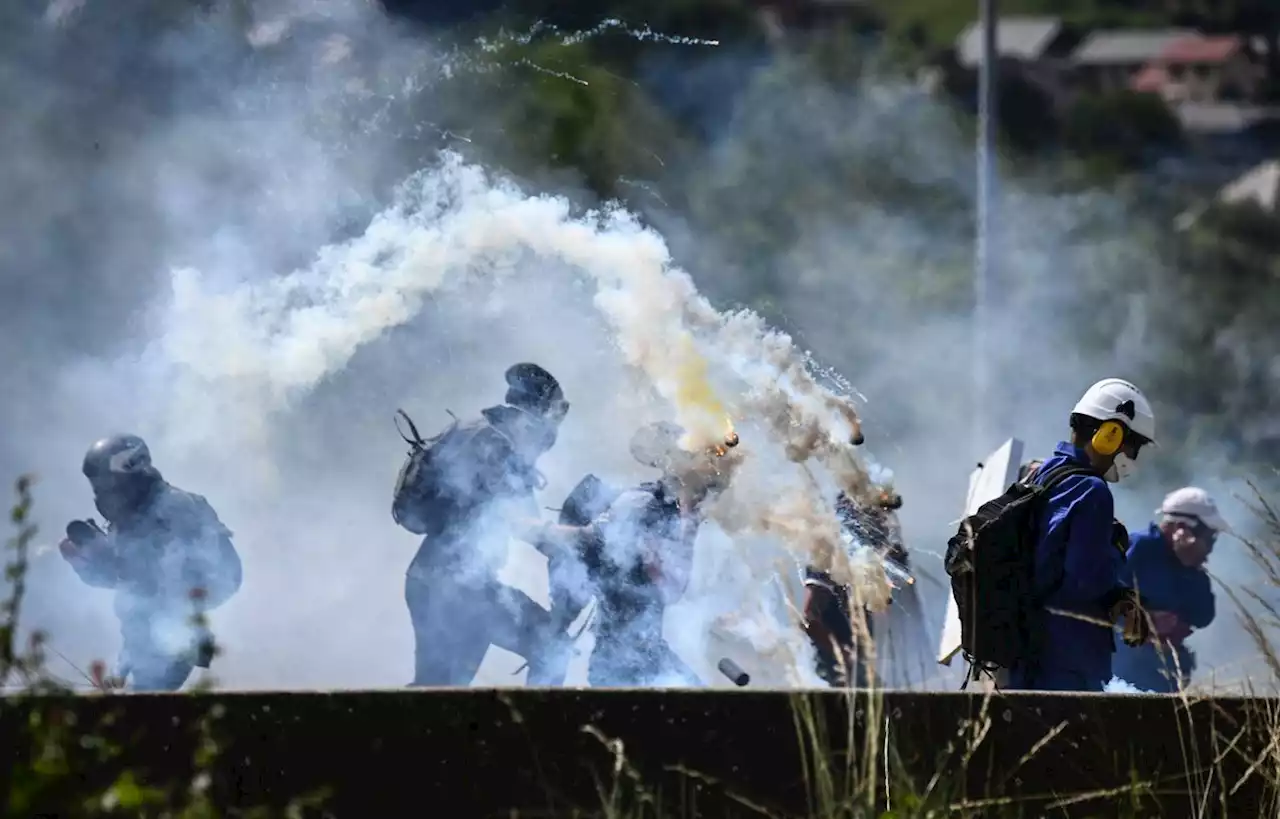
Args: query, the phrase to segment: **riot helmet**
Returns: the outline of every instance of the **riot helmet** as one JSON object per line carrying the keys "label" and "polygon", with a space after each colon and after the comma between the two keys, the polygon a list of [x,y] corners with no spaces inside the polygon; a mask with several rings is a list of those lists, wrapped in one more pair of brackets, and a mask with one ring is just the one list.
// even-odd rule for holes
{"label": "riot helmet", "polygon": [[149,448],[143,439],[134,434],[117,434],[97,441],[89,449],[83,459],[82,470],[93,491],[98,510],[108,520],[118,520],[143,502],[162,477],[153,465]]}

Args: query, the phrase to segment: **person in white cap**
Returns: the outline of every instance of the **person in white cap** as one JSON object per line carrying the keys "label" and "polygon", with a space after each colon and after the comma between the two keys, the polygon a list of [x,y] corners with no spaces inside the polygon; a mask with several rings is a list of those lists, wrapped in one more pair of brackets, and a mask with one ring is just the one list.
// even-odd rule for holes
{"label": "person in white cap", "polygon": [[1135,593],[1120,582],[1127,534],[1119,534],[1114,515],[1114,502],[1109,485],[1128,478],[1135,470],[1140,450],[1155,443],[1154,415],[1146,397],[1133,383],[1110,377],[1091,385],[1070,413],[1070,440],[1060,442],[1051,457],[1036,466],[1027,465],[1025,481],[1045,488],[1044,507],[1038,519],[1033,580],[1036,600],[1028,655],[1009,671],[1007,689],[1052,691],[1101,691],[1111,678],[1115,639],[1107,624],[1123,622],[1126,641],[1143,642],[1148,636]]}
{"label": "person in white cap", "polygon": [[1201,487],[1184,487],[1168,494],[1156,513],[1156,519],[1146,531],[1132,535],[1123,574],[1124,581],[1142,596],[1154,627],[1155,640],[1139,646],[1120,649],[1112,666],[1115,675],[1142,689],[1164,693],[1176,692],[1188,684],[1195,667],[1195,655],[1184,644],[1194,629],[1207,628],[1216,615],[1214,592],[1204,567],[1219,534],[1231,531],[1212,497]]}

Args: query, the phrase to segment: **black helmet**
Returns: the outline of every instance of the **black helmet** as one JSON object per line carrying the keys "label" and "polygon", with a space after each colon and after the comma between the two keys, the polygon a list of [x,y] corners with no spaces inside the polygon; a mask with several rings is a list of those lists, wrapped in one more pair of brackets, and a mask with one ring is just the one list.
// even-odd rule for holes
{"label": "black helmet", "polygon": [[533,363],[519,363],[510,367],[505,374],[508,389],[505,398],[505,403],[540,416],[548,417],[557,422],[563,419],[567,413],[569,406],[559,383],[545,368]]}
{"label": "black helmet", "polygon": [[84,458],[82,468],[83,473],[93,484],[151,471],[152,463],[149,449],[145,441],[138,436],[130,434],[119,434],[96,441],[89,449]]}
{"label": "black helmet", "polygon": [[98,441],[90,447],[83,460],[82,471],[91,484],[99,511],[112,522],[145,500],[158,484],[161,475],[153,466],[149,449],[144,440],[133,434],[118,434]]}

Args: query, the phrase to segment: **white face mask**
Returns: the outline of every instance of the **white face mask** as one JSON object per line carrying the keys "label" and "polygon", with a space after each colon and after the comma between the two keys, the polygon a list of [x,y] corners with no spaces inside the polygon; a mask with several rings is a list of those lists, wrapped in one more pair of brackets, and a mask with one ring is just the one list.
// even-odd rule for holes
{"label": "white face mask", "polygon": [[1104,480],[1115,483],[1131,477],[1136,470],[1137,462],[1122,452],[1116,455],[1111,466],[1103,476]]}

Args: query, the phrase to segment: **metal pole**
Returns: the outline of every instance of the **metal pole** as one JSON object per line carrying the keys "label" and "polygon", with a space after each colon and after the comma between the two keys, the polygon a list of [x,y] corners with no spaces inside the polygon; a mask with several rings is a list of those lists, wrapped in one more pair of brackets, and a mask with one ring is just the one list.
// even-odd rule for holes
{"label": "metal pole", "polygon": [[974,393],[973,435],[974,457],[982,457],[986,444],[986,419],[996,408],[989,405],[989,371],[987,345],[989,287],[993,268],[993,229],[995,214],[998,53],[998,0],[979,0],[982,41],[981,60],[979,68],[977,162],[977,224],[975,241],[973,385]]}

